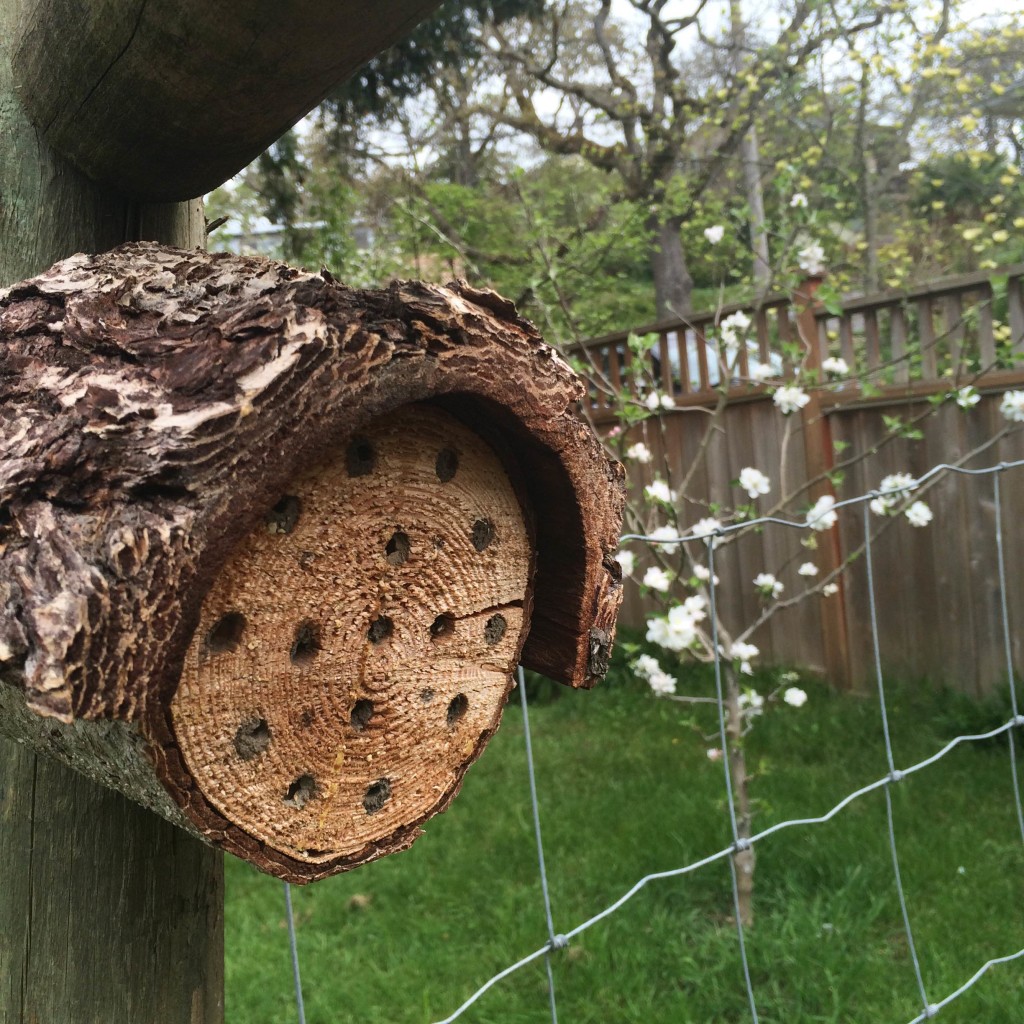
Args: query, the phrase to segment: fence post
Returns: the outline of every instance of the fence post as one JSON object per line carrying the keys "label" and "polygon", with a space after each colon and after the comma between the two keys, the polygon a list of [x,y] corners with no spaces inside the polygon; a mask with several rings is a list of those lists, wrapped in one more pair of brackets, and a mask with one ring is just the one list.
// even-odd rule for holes
{"label": "fence post", "polygon": [[[801,412],[807,480],[822,478],[808,489],[808,500],[812,502],[825,495],[835,496],[834,486],[825,475],[834,467],[834,450],[830,422],[822,407],[820,387],[809,390],[810,400]],[[843,576],[838,576],[839,591],[834,597],[822,601],[820,607],[823,657],[826,676],[837,686],[846,690],[852,685],[849,656],[849,646],[845,610],[845,593]],[[803,364],[807,371],[815,372],[821,380],[822,348],[818,333],[816,293],[822,281],[820,277],[808,276],[797,287],[792,298],[799,338],[806,351]],[[841,567],[843,561],[840,530],[836,526],[819,536],[820,551],[819,566],[823,573],[828,574]]]}

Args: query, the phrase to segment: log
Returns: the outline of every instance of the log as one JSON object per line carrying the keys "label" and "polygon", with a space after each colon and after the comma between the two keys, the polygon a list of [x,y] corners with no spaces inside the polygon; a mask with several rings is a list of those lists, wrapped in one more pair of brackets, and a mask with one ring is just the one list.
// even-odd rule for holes
{"label": "log", "polygon": [[566,365],[500,296],[455,282],[447,288],[400,281],[381,291],[358,291],[278,263],[143,243],[98,256],[77,255],[0,295],[0,730],[121,791],[205,840],[285,879],[308,882],[409,846],[426,819],[447,807],[499,722],[518,660],[572,686],[590,686],[604,673],[622,591],[615,554],[623,502],[622,473],[574,411],[583,389]]}
{"label": "log", "polygon": [[363,64],[402,37],[439,4],[439,0],[360,0],[326,3],[321,0],[234,0],[230,3],[211,3],[207,0],[88,0],[0,0],[13,8],[12,57],[18,95],[40,138],[93,181],[119,194],[151,202],[187,200],[210,191],[245,166]]}

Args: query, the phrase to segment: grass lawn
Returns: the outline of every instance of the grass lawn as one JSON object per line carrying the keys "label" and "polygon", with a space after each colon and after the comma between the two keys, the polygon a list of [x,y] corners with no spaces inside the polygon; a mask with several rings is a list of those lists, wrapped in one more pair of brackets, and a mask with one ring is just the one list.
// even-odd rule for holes
{"label": "grass lawn", "polygon": [[[308,1024],[430,1022],[445,1017],[493,973],[542,945],[546,937],[529,807],[521,712],[515,694],[501,728],[448,813],[431,822],[413,850],[294,892]],[[634,685],[618,684],[588,693],[566,693],[530,708],[555,929],[565,932],[606,906],[648,872],[679,867],[727,844],[722,766],[709,763],[689,707],[655,699]],[[921,1010],[892,879],[883,793],[857,800],[828,825],[786,830],[757,845],[756,924],[746,937],[761,1024],[905,1024]],[[902,781],[892,792],[903,877],[929,999],[938,1001],[969,978],[988,959],[1024,948],[1024,852],[1013,806],[1006,738],[961,746],[936,765]],[[562,1024],[706,1024],[749,1020],[731,912],[727,865],[722,861],[685,877],[652,883],[618,913],[584,933],[553,961]],[[876,703],[801,682],[812,698],[802,709],[783,708],[765,716],[748,740],[751,759],[759,765],[757,829],[787,818],[822,814],[850,791],[886,773]],[[227,900],[227,1019],[230,1024],[290,1024],[296,1020],[281,885],[229,857]],[[1004,708],[980,708],[956,697],[903,688],[892,693],[890,718],[898,767],[929,756],[960,731],[981,731],[1004,721]],[[1005,1024],[1024,1022],[1024,960],[994,967],[969,993],[941,1013],[942,1022]],[[542,960],[497,985],[460,1019],[478,1024],[549,1021]]]}

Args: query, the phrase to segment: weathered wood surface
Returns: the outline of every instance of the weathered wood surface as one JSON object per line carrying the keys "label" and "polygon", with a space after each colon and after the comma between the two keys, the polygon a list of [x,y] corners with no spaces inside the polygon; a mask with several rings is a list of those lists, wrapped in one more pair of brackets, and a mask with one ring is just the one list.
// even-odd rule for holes
{"label": "weathered wood surface", "polygon": [[134,0],[2,0],[8,10],[18,94],[41,139],[104,188],[150,201],[186,200],[209,192],[247,164],[370,58],[399,39],[437,6],[440,0],[347,0],[331,4],[315,0],[234,0],[230,3],[184,0],[171,3]]}
{"label": "weathered wood surface", "polygon": [[0,898],[0,1019],[6,1024],[112,1024],[116,1022],[214,1024],[223,1020],[223,857],[141,807],[21,745],[0,739],[0,850],[3,873]]}
{"label": "weathered wood surface", "polygon": [[[590,685],[604,672],[621,590],[614,553],[621,509],[621,468],[609,462],[572,409],[582,390],[570,371],[508,304],[493,294],[399,282],[382,292],[352,292],[325,278],[262,261],[134,244],[100,257],[79,256],[0,294],[0,626],[0,678],[21,694],[31,713],[62,721],[40,739],[79,767],[104,776],[144,774],[149,758],[172,799],[156,809],[281,877],[307,881],[409,844],[423,818],[447,805],[493,726],[533,608],[522,660],[570,685]],[[466,431],[448,445],[471,461],[488,453],[508,474],[525,514],[520,536],[533,526],[536,569],[531,588],[490,592],[482,582],[461,605],[439,585],[424,590],[418,616],[453,616],[453,644],[486,609],[506,608],[507,638],[491,650],[460,652],[461,663],[475,665],[486,699],[461,688],[438,701],[468,730],[457,749],[446,724],[436,735],[450,748],[401,823],[382,810],[398,787],[365,770],[321,778],[300,765],[305,740],[289,747],[284,734],[302,724],[302,711],[276,719],[236,702],[227,718],[210,714],[202,739],[203,656],[210,657],[209,616],[227,612],[216,604],[218,579],[246,536],[283,540],[267,532],[290,519],[286,499],[301,483],[312,507],[324,491],[323,465],[356,483],[359,431],[384,431],[394,410],[427,401],[435,428]],[[264,718],[282,758],[264,781],[291,825],[234,821],[248,759],[237,738],[249,721],[258,742]],[[375,548],[384,537],[356,524],[355,567],[338,545],[339,571],[324,579],[325,593],[359,591],[361,574],[395,566]],[[109,769],[81,751],[71,732],[96,719],[129,723],[110,742]],[[356,805],[374,832],[355,833],[325,810],[329,796],[359,789],[369,805]],[[313,540],[297,550],[292,576],[324,572]],[[418,471],[445,490],[439,453],[424,445]],[[374,644],[361,627],[366,608],[350,613],[359,644],[332,645],[332,658]],[[359,694],[349,687],[346,700],[324,706],[351,731]],[[378,493],[378,530],[416,534],[385,511],[388,494]],[[521,551],[498,576],[524,576]],[[352,492],[316,521],[327,529]],[[425,524],[429,513],[409,506],[404,518]],[[479,671],[500,673],[502,686],[481,683]],[[278,625],[297,644],[297,622]],[[233,753],[237,763],[228,771],[215,761]],[[446,572],[463,572],[453,549]],[[174,697],[187,664],[189,689]],[[286,587],[275,570],[266,585]],[[426,441],[429,423],[410,432]],[[346,758],[337,743],[329,761]]]}
{"label": "weathered wood surface", "polygon": [[20,10],[20,0],[0,0],[0,286],[37,274],[57,260],[79,251],[104,251],[130,240],[147,239],[188,247],[205,244],[204,218],[201,199],[185,203],[144,204],[91,182],[46,145],[16,98],[10,48]]}

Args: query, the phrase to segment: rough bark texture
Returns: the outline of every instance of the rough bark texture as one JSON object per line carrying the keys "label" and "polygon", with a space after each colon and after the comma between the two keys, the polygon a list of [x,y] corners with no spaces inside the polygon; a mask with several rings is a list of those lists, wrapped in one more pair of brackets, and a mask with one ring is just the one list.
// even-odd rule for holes
{"label": "rough bark texture", "polygon": [[649,254],[655,291],[655,313],[657,321],[685,318],[692,312],[693,279],[688,269],[680,235],[680,222],[677,217],[664,221],[652,215],[648,220],[647,227],[651,235],[651,246]]}
{"label": "rough bark texture", "polygon": [[[135,244],[98,257],[78,256],[0,294],[0,679],[19,690],[30,711],[64,722],[112,719],[126,724],[115,755],[136,763],[140,741],[164,786],[200,835],[285,878],[310,880],[409,844],[419,821],[447,805],[494,724],[531,603],[527,581],[515,593],[503,583],[492,595],[452,551],[444,570],[473,580],[461,605],[441,584],[421,594],[420,625],[445,615],[474,634],[459,663],[502,675],[501,687],[437,692],[438,704],[456,705],[456,732],[439,731],[443,766],[420,793],[416,813],[399,822],[380,808],[399,804],[396,788],[362,771],[345,779],[348,804],[358,787],[367,801],[357,812],[382,824],[373,834],[324,824],[312,809],[333,783],[302,767],[301,712],[272,723],[257,702],[259,657],[242,673],[230,628],[224,652],[210,633],[252,585],[259,558],[230,585],[220,580],[246,536],[295,546],[292,573],[322,573],[325,602],[416,568],[387,561],[394,533],[406,533],[412,550],[424,548],[429,501],[398,514],[384,491],[362,521],[353,523],[354,568],[338,536],[290,540],[288,495],[317,506],[326,464],[354,485],[359,481],[359,438],[387,447],[388,414],[416,403],[431,403],[408,432],[424,442],[409,471],[444,493],[442,450],[448,446],[497,480],[494,464],[507,474],[535,525],[532,627],[522,652],[524,662],[572,686],[590,685],[604,672],[622,588],[614,558],[622,502],[621,467],[609,462],[573,410],[581,385],[510,305],[491,293],[397,282],[384,292],[354,292],[321,277],[267,262]],[[276,812],[296,811],[288,824],[271,828],[268,801],[261,825],[233,820],[231,793],[258,761],[273,767],[260,778]],[[228,715],[208,714],[205,740],[188,732],[203,727],[203,701],[177,692],[184,668],[194,695],[209,686],[219,656],[229,677],[246,677]],[[384,611],[352,606],[339,629],[338,653],[376,646],[369,627]],[[476,556],[475,523],[465,523],[471,504],[436,509],[438,523]],[[325,706],[351,730],[357,700],[375,700],[351,683]],[[254,640],[299,643],[298,605]],[[503,607],[508,631],[492,652],[477,633]],[[353,489],[317,519],[323,530],[362,500]],[[246,747],[246,722],[258,747],[264,718],[280,756]],[[506,581],[526,572],[515,555],[493,577]],[[269,603],[284,606],[287,583],[275,569],[266,585],[283,591]],[[345,572],[328,574],[321,566],[331,543]],[[395,624],[395,640],[411,646],[412,619]],[[64,728],[53,745],[73,745]]]}
{"label": "rough bark texture", "polygon": [[396,41],[438,5],[438,0],[353,0],[330,4],[317,0],[234,0],[226,4],[203,0],[4,0],[14,15],[10,27],[19,96],[42,140],[77,166],[90,179],[117,192],[151,201],[185,200],[213,189],[247,164],[367,60]]}

